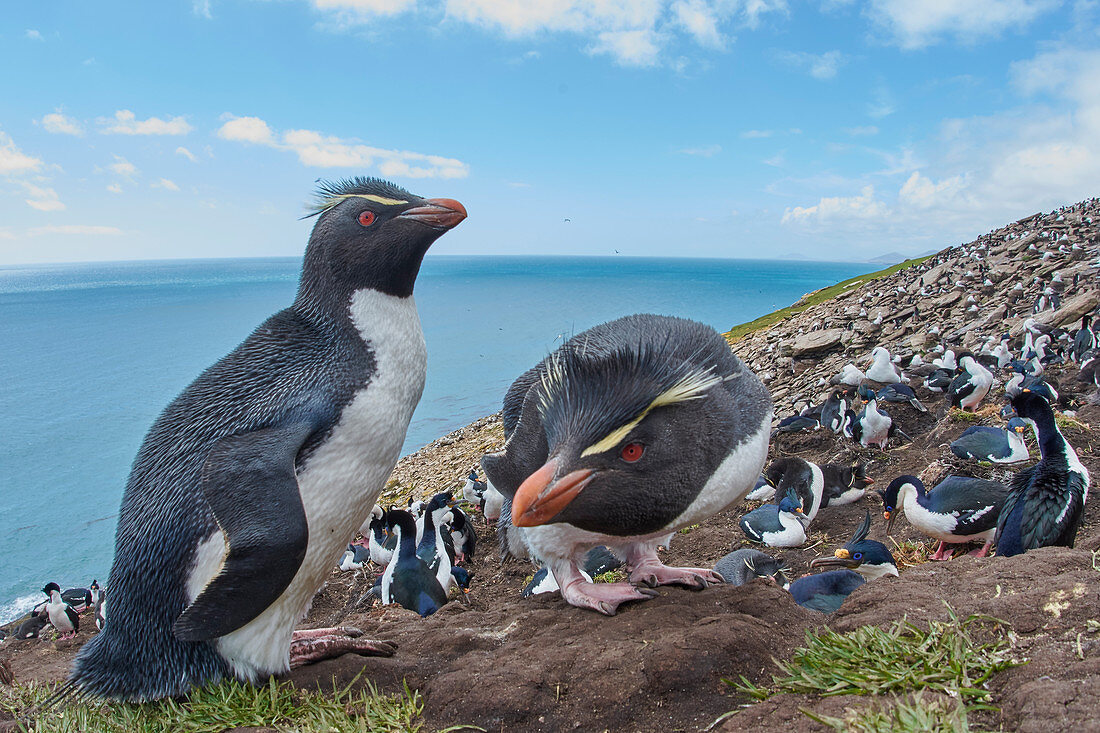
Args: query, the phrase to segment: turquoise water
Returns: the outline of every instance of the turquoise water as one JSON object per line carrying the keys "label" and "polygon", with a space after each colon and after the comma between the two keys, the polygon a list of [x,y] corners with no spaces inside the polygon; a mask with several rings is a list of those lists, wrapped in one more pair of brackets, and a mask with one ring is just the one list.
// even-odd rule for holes
{"label": "turquoise water", "polygon": [[[66,587],[106,580],[112,556],[116,514],[131,462],[146,431],[160,410],[204,368],[239,343],[264,318],[292,302],[300,262],[294,258],[0,267],[0,503],[0,535],[4,560],[0,577],[0,621],[44,597],[39,591],[51,579]],[[429,352],[427,387],[408,432],[405,453],[498,408],[505,389],[516,376],[574,333],[611,318],[641,311],[690,317],[723,330],[796,301],[803,293],[873,269],[868,264],[679,259],[442,256],[427,258],[415,290]]]}

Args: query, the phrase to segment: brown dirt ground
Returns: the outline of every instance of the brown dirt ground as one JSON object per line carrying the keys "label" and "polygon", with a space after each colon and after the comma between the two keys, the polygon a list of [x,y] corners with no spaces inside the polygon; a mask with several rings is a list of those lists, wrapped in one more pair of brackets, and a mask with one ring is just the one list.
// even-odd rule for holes
{"label": "brown dirt ground", "polygon": [[[857,590],[831,618],[798,607],[784,591],[760,580],[742,588],[720,587],[698,592],[665,587],[657,599],[627,605],[612,619],[566,605],[556,593],[525,600],[518,593],[533,569],[527,562],[498,563],[493,529],[479,527],[479,555],[471,564],[472,592],[426,620],[397,607],[363,608],[356,602],[372,583],[373,572],[335,573],[317,596],[305,626],[355,625],[370,635],[399,643],[397,655],[388,659],[347,656],[294,671],[289,677],[298,685],[330,687],[362,673],[388,691],[399,691],[403,680],[425,695],[427,730],[463,723],[494,731],[701,731],[725,711],[740,708],[721,730],[826,730],[799,712],[800,706],[834,717],[870,704],[868,698],[783,695],[752,704],[720,680],[740,675],[764,684],[776,670],[773,658],[785,658],[803,639],[804,631],[825,625],[842,632],[867,624],[886,625],[906,615],[913,622],[948,618],[947,603],[961,616],[984,613],[1009,621],[1017,637],[1014,653],[1030,663],[998,674],[989,684],[1000,713],[984,713],[972,721],[986,727],[1043,732],[1096,730],[1100,714],[1100,634],[1089,632],[1087,621],[1100,618],[1100,502],[1089,502],[1075,549],[1047,548],[1014,558],[958,557],[947,563],[923,563],[932,541],[897,551],[902,576],[874,581]],[[1007,479],[1012,470],[957,461],[945,447],[971,423],[951,412],[935,420],[943,398],[925,393],[919,395],[933,412],[926,416],[903,404],[888,409],[914,441],[892,444],[888,452],[859,450],[825,432],[778,436],[771,456],[797,454],[817,462],[870,460],[868,472],[880,489],[903,472],[921,475],[929,485],[951,472]],[[870,536],[892,547],[924,540],[902,519],[887,539],[878,496],[872,493],[857,503],[821,510],[805,547],[780,552],[797,576],[807,572],[809,561],[844,544],[867,510],[875,517]],[[709,566],[732,548],[749,545],[736,525],[748,503],[725,511],[676,536],[664,557],[665,563]],[[62,679],[77,648],[95,632],[89,618],[75,642],[35,640],[0,644],[0,660],[9,661],[18,681]],[[1063,430],[1093,476],[1100,476],[1100,407],[1088,405],[1076,414],[1088,426]],[[471,463],[467,454],[438,462],[456,470]],[[981,411],[983,423],[999,424],[995,406]],[[451,450],[471,436],[462,436],[432,451]],[[1069,367],[1060,383],[1071,388],[1075,369]],[[486,436],[474,430],[473,443],[483,451]],[[500,430],[490,419],[485,430]]]}

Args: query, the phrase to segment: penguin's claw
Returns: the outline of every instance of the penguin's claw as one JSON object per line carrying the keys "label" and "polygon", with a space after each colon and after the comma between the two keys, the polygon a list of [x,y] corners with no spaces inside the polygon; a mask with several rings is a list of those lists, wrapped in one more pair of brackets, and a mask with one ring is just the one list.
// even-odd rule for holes
{"label": "penguin's claw", "polygon": [[629,577],[631,583],[641,584],[651,587],[663,585],[680,585],[699,590],[704,589],[711,585],[718,585],[724,582],[722,576],[712,570],[699,568],[681,567],[671,567],[658,563],[649,562],[633,569]]}
{"label": "penguin's claw", "polygon": [[379,656],[388,657],[393,656],[397,648],[396,644],[388,641],[336,636],[326,636],[300,639],[292,642],[290,652],[290,667],[293,669],[347,653],[354,653],[364,656]]}
{"label": "penguin's claw", "polygon": [[657,591],[647,588],[639,588],[627,583],[590,583],[580,579],[564,585],[561,590],[564,600],[574,606],[591,609],[609,616],[615,615],[620,605],[628,601],[647,600],[658,595]]}

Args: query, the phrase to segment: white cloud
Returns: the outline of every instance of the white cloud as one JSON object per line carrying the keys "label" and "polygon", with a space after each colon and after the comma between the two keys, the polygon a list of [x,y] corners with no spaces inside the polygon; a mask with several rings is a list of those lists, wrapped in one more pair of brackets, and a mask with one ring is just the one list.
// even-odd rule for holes
{"label": "white cloud", "polygon": [[47,225],[49,226],[34,227],[27,230],[27,236],[39,236],[52,234],[75,235],[118,235],[122,234],[122,230],[116,227],[111,226],[89,225]]}
{"label": "white cloud", "polygon": [[1010,89],[1021,94],[1021,104],[989,116],[943,120],[938,135],[918,144],[919,155],[909,146],[894,152],[863,149],[881,158],[886,165],[847,182],[824,181],[819,189],[861,190],[860,196],[828,196],[814,191],[811,205],[788,208],[782,218],[783,223],[828,241],[842,241],[880,249],[926,250],[929,244],[966,240],[1022,216],[1094,196],[1100,176],[1100,50],[1056,46],[1012,66]]}
{"label": "white cloud", "polygon": [[385,177],[430,178],[465,178],[468,174],[468,165],[457,159],[408,151],[384,149],[366,145],[354,140],[325,135],[314,130],[287,130],[280,134],[272,130],[264,120],[254,117],[230,117],[216,133],[222,139],[261,145],[296,154],[303,165],[312,167],[333,168],[351,167],[364,169],[375,168]]}
{"label": "white cloud", "polygon": [[39,41],[45,40],[39,30],[33,29],[27,29],[25,32],[25,37],[30,40]]}
{"label": "white cloud", "polygon": [[919,209],[929,209],[935,206],[949,203],[965,185],[962,176],[956,176],[942,180],[936,184],[930,179],[921,175],[920,171],[914,171],[902,186],[898,196],[898,203],[902,206],[909,206]]}
{"label": "white cloud", "polygon": [[15,239],[15,235],[10,231],[6,229],[0,229],[0,240],[10,240]]}
{"label": "white cloud", "polygon": [[891,115],[897,110],[891,92],[884,86],[879,86],[872,92],[872,99],[867,105],[867,112],[869,116],[878,119]]}
{"label": "white cloud", "polygon": [[844,128],[844,132],[853,137],[862,136],[870,136],[877,135],[879,131],[879,127],[872,125],[866,126],[859,126]]}
{"label": "white cloud", "polygon": [[952,36],[960,43],[971,44],[986,37],[995,36],[1010,28],[1025,26],[1042,14],[1058,6],[1060,0],[919,0],[871,0],[868,12],[875,24],[891,34],[893,42],[905,49],[919,48],[935,43],[945,36]]}
{"label": "white cloud", "polygon": [[109,192],[117,194],[122,194],[123,190],[120,184],[112,183],[106,187]]}
{"label": "white cloud", "polygon": [[705,157],[709,158],[721,152],[722,149],[720,145],[715,144],[678,150],[679,153],[692,156]]}
{"label": "white cloud", "polygon": [[657,35],[653,30],[643,29],[641,30],[607,31],[598,34],[596,43],[588,50],[594,55],[610,55],[619,64],[625,66],[648,67],[657,65],[660,51],[660,43]]}
{"label": "white cloud", "polygon": [[45,115],[38,123],[48,132],[56,134],[64,134],[76,136],[82,136],[84,133],[79,123],[74,119],[66,116],[60,110]]}
{"label": "white cloud", "polygon": [[193,14],[208,20],[212,19],[211,6],[211,0],[193,0],[192,8]]}
{"label": "white cloud", "polygon": [[779,153],[762,161],[764,164],[775,167],[782,167],[785,163],[785,151],[780,151]]}
{"label": "white cloud", "polygon": [[741,133],[740,137],[746,139],[753,139],[768,138],[774,136],[774,130],[766,130],[750,129]]}
{"label": "white cloud", "polygon": [[135,165],[131,163],[122,156],[114,155],[115,163],[109,165],[108,169],[117,174],[131,179],[138,171]]}
{"label": "white cloud", "polygon": [[725,40],[718,27],[719,19],[716,9],[703,0],[680,0],[672,5],[672,12],[678,24],[682,27],[702,46],[714,48],[724,48]]}
{"label": "white cloud", "polygon": [[374,15],[384,16],[397,14],[415,8],[416,0],[313,0],[313,5],[319,9],[325,10],[344,11],[365,16]]}
{"label": "white cloud", "polygon": [[173,117],[166,120],[155,117],[151,117],[144,120],[138,120],[133,112],[129,110],[117,110],[113,119],[100,119],[101,133],[106,134],[145,135],[185,135],[194,129],[182,116]]}
{"label": "white cloud", "polygon": [[57,192],[53,188],[42,187],[28,181],[19,181],[20,185],[25,189],[29,198],[24,201],[33,208],[40,211],[55,211],[64,210],[66,207],[59,199]]}
{"label": "white cloud", "polygon": [[342,28],[370,22],[377,17],[442,8],[447,24],[464,24],[502,33],[512,38],[551,33],[572,34],[580,37],[580,46],[591,54],[607,55],[616,63],[626,66],[649,67],[666,63],[674,69],[683,67],[684,56],[666,57],[667,50],[684,42],[709,50],[719,50],[725,47],[737,28],[757,28],[767,14],[784,15],[788,13],[787,0],[419,0],[309,0],[314,7],[335,17],[335,27]]}
{"label": "white cloud", "polygon": [[850,218],[867,219],[881,218],[889,214],[889,209],[881,202],[875,199],[873,186],[867,185],[862,188],[859,195],[850,197],[822,197],[817,204],[807,207],[786,208],[782,218],[783,223],[796,222],[802,220],[815,219],[827,221],[834,219],[846,219]]}
{"label": "white cloud", "polygon": [[0,174],[9,175],[29,172],[38,170],[42,164],[41,160],[25,154],[16,145],[13,139],[4,132],[0,130]]}
{"label": "white cloud", "polygon": [[256,117],[230,117],[216,133],[222,139],[256,144],[275,145],[274,135],[265,121]]}
{"label": "white cloud", "polygon": [[778,54],[779,59],[791,66],[807,70],[812,77],[822,80],[831,79],[835,77],[840,67],[846,63],[847,59],[840,51],[834,50],[819,54],[785,51]]}
{"label": "white cloud", "polygon": [[176,183],[169,179],[163,177],[151,184],[151,188],[162,188],[171,191],[179,191],[180,189]]}
{"label": "white cloud", "polygon": [[185,147],[181,146],[176,148],[175,153],[182,156],[186,157],[189,161],[193,162],[197,162],[197,159],[195,155]]}

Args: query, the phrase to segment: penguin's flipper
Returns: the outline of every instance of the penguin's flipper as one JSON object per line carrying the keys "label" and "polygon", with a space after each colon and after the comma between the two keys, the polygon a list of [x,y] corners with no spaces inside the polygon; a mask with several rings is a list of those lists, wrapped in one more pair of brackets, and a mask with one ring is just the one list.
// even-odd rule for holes
{"label": "penguin's flipper", "polygon": [[295,462],[299,450],[315,429],[310,423],[296,423],[223,438],[210,451],[203,467],[201,483],[203,493],[225,538],[228,550],[221,569],[173,625],[174,636],[183,641],[202,641],[224,636],[252,621],[274,602],[290,584],[305,557],[308,541],[308,526],[295,473]]}
{"label": "penguin's flipper", "polygon": [[481,460],[481,465],[491,483],[507,498],[512,498],[523,481],[540,468],[548,456],[549,448],[538,407],[537,387],[532,386],[526,394],[520,416],[504,447],[503,452],[486,454]]}

